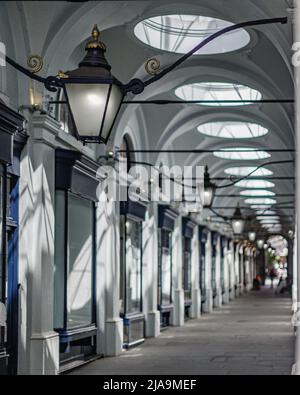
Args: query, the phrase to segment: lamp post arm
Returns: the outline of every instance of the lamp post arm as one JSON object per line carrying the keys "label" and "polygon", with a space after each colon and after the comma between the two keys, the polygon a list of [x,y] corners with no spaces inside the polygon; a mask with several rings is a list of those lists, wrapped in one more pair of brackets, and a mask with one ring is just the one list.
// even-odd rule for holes
{"label": "lamp post arm", "polygon": [[159,80],[180,65],[195,53],[208,44],[217,38],[227,33],[237,30],[241,28],[258,26],[260,25],[275,24],[279,23],[286,24],[288,20],[287,17],[282,17],[280,18],[264,19],[245,22],[239,23],[225,28],[209,36],[190,51],[185,54],[181,57],[174,63],[151,78],[145,81],[142,81],[138,79],[134,79],[130,81],[127,85],[124,85],[124,90],[126,93],[131,92],[135,94],[142,93],[145,87]]}
{"label": "lamp post arm", "polygon": [[41,77],[22,66],[16,62],[6,55],[5,58],[6,62],[12,66],[14,68],[22,73],[28,77],[41,83],[45,84],[46,80],[46,78]]}
{"label": "lamp post arm", "polygon": [[25,75],[31,79],[39,82],[43,84],[44,84],[45,88],[50,91],[52,92],[56,92],[58,87],[59,88],[63,86],[59,78],[55,76],[50,76],[45,78],[37,75],[37,74],[32,72],[16,62],[14,60],[7,56],[5,56],[6,62],[11,65],[11,66]]}

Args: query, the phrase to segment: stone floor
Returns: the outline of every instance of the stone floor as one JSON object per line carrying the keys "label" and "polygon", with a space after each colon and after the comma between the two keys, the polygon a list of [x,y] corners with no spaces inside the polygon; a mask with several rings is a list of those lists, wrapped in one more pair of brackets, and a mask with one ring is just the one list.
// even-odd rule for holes
{"label": "stone floor", "polygon": [[294,350],[294,342],[291,321],[291,301],[286,297],[274,296],[273,292],[267,288],[259,292],[252,292],[234,301],[209,315],[205,315],[199,320],[191,320],[183,327],[173,327],[163,332],[159,338],[147,340],[143,345],[125,352],[119,357],[101,359],[74,371],[69,374],[78,375],[92,374],[103,375],[123,374],[128,375],[137,374],[141,375],[154,374],[176,375],[185,374],[205,375],[209,374],[232,375],[240,374],[253,375],[290,375],[292,370]]}

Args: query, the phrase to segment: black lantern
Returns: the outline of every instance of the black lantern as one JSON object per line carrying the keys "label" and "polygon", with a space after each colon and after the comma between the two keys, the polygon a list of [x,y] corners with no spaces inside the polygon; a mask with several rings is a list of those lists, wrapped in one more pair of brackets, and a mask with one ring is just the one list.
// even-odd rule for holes
{"label": "black lantern", "polygon": [[233,216],[231,222],[234,234],[239,235],[241,235],[243,232],[245,224],[245,220],[243,219],[239,204],[238,203]]}
{"label": "black lantern", "polygon": [[205,167],[204,180],[204,202],[203,206],[206,208],[210,208],[211,207],[215,196],[216,186],[215,184],[211,182],[210,177],[208,170],[208,166]]}
{"label": "black lantern", "polygon": [[120,109],[124,96],[123,85],[110,72],[111,68],[104,55],[106,48],[105,44],[99,40],[100,32],[95,24],[92,33],[92,39],[86,44],[86,48],[87,53],[77,69],[64,73],[60,73],[59,77],[62,84],[75,130],[77,138],[84,142],[98,142],[107,143],[113,126]]}

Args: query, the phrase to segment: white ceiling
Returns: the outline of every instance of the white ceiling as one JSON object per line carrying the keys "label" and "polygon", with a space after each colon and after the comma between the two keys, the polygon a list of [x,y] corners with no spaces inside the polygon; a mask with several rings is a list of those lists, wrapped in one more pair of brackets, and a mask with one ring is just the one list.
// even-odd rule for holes
{"label": "white ceiling", "polygon": [[[5,1],[0,3],[0,39],[7,43],[7,53],[23,65],[28,55],[35,53],[43,56],[45,65],[42,75],[55,74],[59,71],[73,68],[83,56],[83,44],[89,35],[93,24],[97,23],[101,31],[101,38],[107,46],[107,57],[112,66],[112,73],[124,83],[135,77],[149,79],[144,67],[146,60],[152,57],[158,58],[163,68],[175,61],[180,55],[156,50],[138,41],[133,32],[136,24],[147,17],[166,14],[196,14],[215,17],[236,23],[248,20],[289,16],[289,25],[270,25],[248,30],[252,40],[248,46],[233,53],[214,55],[194,56],[160,81],[148,87],[137,99],[141,100],[160,99],[176,99],[175,90],[180,85],[198,82],[228,82],[247,85],[261,92],[265,99],[290,99],[294,97],[293,70],[290,61],[291,57],[292,35],[291,15],[287,11],[287,0],[201,0],[180,1],[90,1],[81,3],[48,1],[39,2],[27,1]],[[118,146],[126,128],[131,131],[136,149],[174,150],[215,149],[237,146],[245,146],[262,149],[294,149],[293,104],[263,104],[228,108],[181,104],[163,105],[131,105],[123,105],[122,112],[111,143]],[[258,123],[270,131],[267,135],[256,139],[236,141],[204,136],[197,132],[197,125],[213,121],[226,121]],[[186,165],[209,165],[211,177],[225,177],[224,168],[248,164],[253,167],[253,162],[228,161],[214,157],[211,153],[203,154],[187,152],[179,154],[143,154],[143,159],[155,164],[162,163]],[[27,101],[26,82],[23,78],[9,70],[7,91],[13,105],[17,106]],[[285,177],[294,175],[294,164],[266,165],[276,176]],[[276,194],[294,194],[293,180],[274,180]],[[221,207],[233,207],[239,200],[244,207],[244,197],[221,197],[216,199],[215,205]],[[285,230],[290,229],[293,219],[293,210],[281,209],[277,211],[281,216],[283,224],[287,223]],[[293,155],[285,152],[272,153],[271,161],[294,159]],[[218,194],[239,195],[240,188],[233,187],[219,190]],[[294,196],[279,197],[277,202],[294,202]],[[231,210],[222,210],[226,214],[233,214]],[[270,161],[262,160],[259,164]]]}

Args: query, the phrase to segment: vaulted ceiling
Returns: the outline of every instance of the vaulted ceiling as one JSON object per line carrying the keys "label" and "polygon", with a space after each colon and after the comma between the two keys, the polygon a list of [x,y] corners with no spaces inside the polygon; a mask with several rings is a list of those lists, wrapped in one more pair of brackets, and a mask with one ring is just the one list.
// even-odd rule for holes
{"label": "vaulted ceiling", "polygon": [[[283,0],[200,0],[180,1],[112,1],[58,2],[9,1],[0,3],[0,39],[6,43],[8,54],[23,65],[30,54],[40,54],[44,60],[42,75],[56,74],[58,70],[65,70],[74,68],[83,55],[83,44],[90,34],[92,26],[97,23],[101,31],[101,39],[107,46],[107,57],[112,67],[113,74],[124,83],[135,77],[143,79],[149,78],[144,66],[147,59],[157,57],[163,69],[179,58],[180,54],[156,49],[137,39],[133,32],[136,24],[144,19],[160,15],[182,14],[208,16],[236,23],[251,20],[286,16],[290,19],[287,25],[269,25],[246,29],[250,36],[250,43],[235,52],[194,56],[158,82],[150,86],[139,97],[130,97],[131,100],[176,99],[175,90],[180,86],[193,83],[214,82],[242,84],[261,92],[263,99],[292,99],[294,95],[293,72],[291,61],[292,31],[292,17],[289,1]],[[271,158],[262,160],[228,160],[215,157],[212,153],[192,153],[191,150],[211,150],[235,147],[247,147],[265,150],[281,150],[294,148],[293,104],[279,103],[223,107],[179,103],[161,106],[152,104],[132,104],[123,106],[110,146],[118,146],[125,129],[132,134],[136,149],[155,150],[186,150],[186,153],[149,153],[141,155],[143,159],[155,164],[208,165],[211,177],[223,178],[227,176],[224,171],[227,167],[254,166],[269,162],[294,159],[294,154],[287,152],[271,152]],[[293,225],[293,210],[284,207],[294,207],[294,164],[265,164],[273,173],[275,187],[271,188],[279,205],[274,207],[280,216],[284,231],[288,231]],[[211,122],[241,122],[256,123],[269,130],[269,134],[251,139],[227,139],[203,135],[196,129],[199,125]],[[220,213],[231,215],[233,210],[228,210],[239,201],[242,207],[246,206],[245,197],[239,195],[241,188],[234,186],[218,190],[218,196],[214,203]],[[13,106],[17,107],[27,100],[27,81],[9,69],[7,93]],[[204,217],[211,216],[210,212],[205,212]],[[229,183],[218,180],[218,184]]]}

